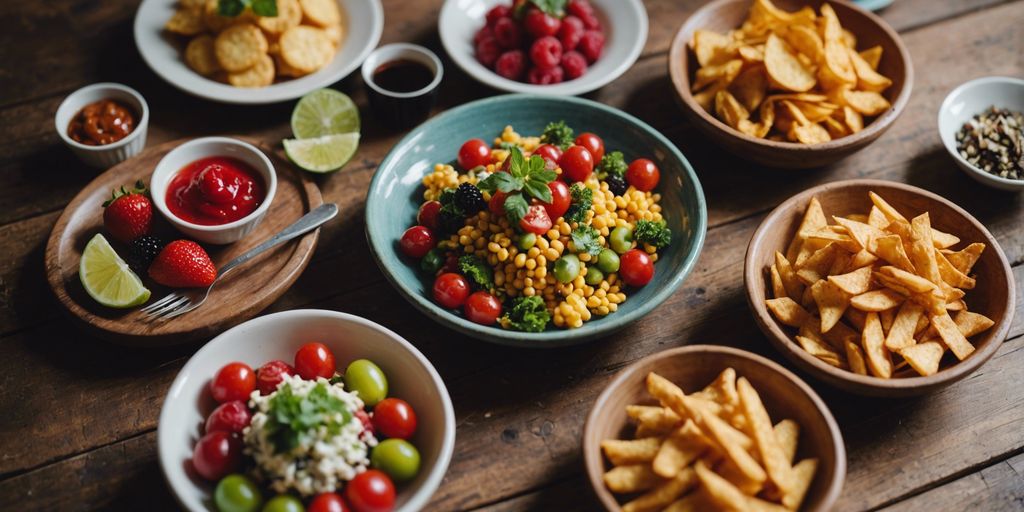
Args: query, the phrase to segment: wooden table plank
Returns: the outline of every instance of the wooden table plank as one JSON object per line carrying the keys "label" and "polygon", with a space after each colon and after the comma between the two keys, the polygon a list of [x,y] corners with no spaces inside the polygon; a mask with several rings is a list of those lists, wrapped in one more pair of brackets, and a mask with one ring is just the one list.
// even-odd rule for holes
{"label": "wooden table plank", "polygon": [[982,510],[990,512],[1008,512],[1024,510],[1024,452],[1009,459],[998,463],[944,485],[883,509],[884,512],[907,512],[925,510]]}

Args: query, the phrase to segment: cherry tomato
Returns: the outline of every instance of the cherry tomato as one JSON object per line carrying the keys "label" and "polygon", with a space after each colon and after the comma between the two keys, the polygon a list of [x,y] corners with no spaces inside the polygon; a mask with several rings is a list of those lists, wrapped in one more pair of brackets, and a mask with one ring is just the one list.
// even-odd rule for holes
{"label": "cherry tomato", "polygon": [[302,379],[313,380],[320,376],[328,379],[334,376],[336,370],[334,354],[324,344],[317,342],[305,343],[297,352],[294,364],[296,371]]}
{"label": "cherry tomato", "polygon": [[660,179],[660,172],[657,166],[650,160],[644,158],[640,158],[631,162],[625,174],[625,178],[628,184],[640,191],[651,191],[656,187]]}
{"label": "cherry tomato", "polygon": [[559,166],[562,170],[562,176],[569,181],[584,181],[592,173],[595,164],[593,156],[589,150],[583,146],[575,145],[568,148],[561,157],[558,162]]}
{"label": "cherry tomato", "polygon": [[619,275],[625,283],[631,286],[641,287],[650,282],[654,274],[654,266],[649,256],[645,251],[638,249],[633,249],[620,256],[620,262]]}
{"label": "cherry tomato", "polygon": [[359,419],[363,426],[363,431],[369,431],[371,435],[376,433],[371,419],[368,413],[364,410],[360,409],[355,412],[354,416]]}
{"label": "cherry tomato", "polygon": [[463,305],[469,295],[469,284],[465,277],[456,273],[443,273],[435,281],[433,289],[434,300],[443,307],[450,309],[454,309]]}
{"label": "cherry tomato", "polygon": [[524,231],[540,235],[547,233],[551,228],[553,223],[544,206],[538,205],[533,205],[529,207],[527,214],[520,220],[520,228]]}
{"label": "cherry tomato", "polygon": [[485,166],[491,162],[491,150],[485,141],[477,138],[468,140],[463,144],[459,150],[457,160],[459,165],[466,171],[478,166]]}
{"label": "cherry tomato", "polygon": [[283,361],[275,360],[265,364],[256,371],[256,386],[262,396],[268,395],[276,390],[279,383],[283,380],[286,375],[290,376],[296,374],[295,368]]}
{"label": "cherry tomato", "polygon": [[496,190],[492,195],[488,205],[489,210],[493,216],[501,216],[505,215],[504,204],[508,194]]}
{"label": "cherry tomato", "polygon": [[400,247],[403,253],[410,257],[418,259],[423,257],[426,253],[436,245],[436,241],[432,231],[424,226],[417,225],[409,228],[404,232],[400,241]]}
{"label": "cherry tomato", "polygon": [[589,132],[583,132],[574,140],[575,144],[587,148],[590,152],[595,162],[599,162],[605,154],[605,149],[603,140],[596,134]]}
{"label": "cherry tomato", "polygon": [[210,384],[211,394],[217,402],[222,403],[237,400],[246,401],[255,388],[255,374],[249,365],[239,362],[232,362],[221,368],[214,377]]}
{"label": "cherry tomato", "polygon": [[549,162],[557,163],[563,153],[560,148],[551,144],[543,144],[534,150],[533,154],[540,156]]}
{"label": "cherry tomato", "polygon": [[373,423],[375,431],[389,438],[409,439],[415,432],[417,425],[417,417],[411,406],[403,400],[396,398],[385,398],[374,407]]}
{"label": "cherry tomato", "polygon": [[420,206],[417,217],[417,223],[422,226],[426,227],[431,230],[436,230],[437,228],[438,217],[442,205],[437,201],[427,201]]}
{"label": "cherry tomato", "polygon": [[501,314],[502,310],[501,304],[496,297],[485,291],[478,291],[471,295],[466,301],[464,308],[464,314],[470,321],[484,325],[493,325]]}
{"label": "cherry tomato", "polygon": [[306,509],[307,512],[349,512],[351,509],[345,505],[343,498],[339,494],[332,492],[317,494]]}
{"label": "cherry tomato", "polygon": [[197,443],[194,449],[192,461],[194,467],[199,475],[210,481],[216,481],[235,471],[240,467],[242,460],[242,442],[236,435],[222,431],[216,431],[205,434]]}
{"label": "cherry tomato", "polygon": [[539,200],[535,203],[543,206],[548,215],[551,220],[555,220],[562,216],[569,208],[571,204],[571,194],[568,185],[558,179],[548,183],[548,187],[552,195],[552,201],[549,203],[544,203]]}
{"label": "cherry tomato", "polygon": [[224,431],[230,433],[236,433],[240,434],[245,427],[248,426],[251,420],[251,413],[246,405],[243,401],[237,400],[223,403],[214,410],[207,419],[205,426],[205,432]]}
{"label": "cherry tomato", "polygon": [[354,512],[386,512],[393,509],[395,500],[395,488],[390,478],[382,471],[371,469],[358,475],[349,482],[345,489],[345,495]]}

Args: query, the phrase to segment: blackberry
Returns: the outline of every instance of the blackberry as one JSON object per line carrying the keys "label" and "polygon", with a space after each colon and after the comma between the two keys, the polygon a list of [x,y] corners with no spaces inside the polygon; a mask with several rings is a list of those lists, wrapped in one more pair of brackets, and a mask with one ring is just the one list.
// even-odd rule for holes
{"label": "blackberry", "polygon": [[167,243],[156,237],[148,235],[144,235],[130,242],[129,252],[127,260],[131,268],[137,272],[145,274],[151,264]]}
{"label": "blackberry", "polygon": [[621,196],[628,190],[628,186],[623,177],[615,175],[608,175],[605,180],[609,187],[609,189],[615,196]]}
{"label": "blackberry", "polygon": [[466,182],[459,185],[455,193],[455,204],[462,208],[467,216],[473,215],[487,208],[487,204],[484,200],[481,192],[478,187],[472,184]]}
{"label": "blackberry", "polygon": [[454,233],[456,232],[465,225],[465,216],[457,212],[449,210],[443,209],[440,212],[438,219],[438,227],[440,232],[447,234]]}

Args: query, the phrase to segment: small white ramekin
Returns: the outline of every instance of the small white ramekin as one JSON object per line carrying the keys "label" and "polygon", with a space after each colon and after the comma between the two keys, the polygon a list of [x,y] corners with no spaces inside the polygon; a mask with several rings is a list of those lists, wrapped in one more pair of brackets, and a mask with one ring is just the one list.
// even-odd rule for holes
{"label": "small white ramekin", "polygon": [[[275,168],[267,156],[260,150],[252,145],[235,139],[224,137],[205,137],[192,140],[177,147],[164,156],[157,165],[150,179],[149,186],[153,202],[157,210],[178,230],[188,237],[198,241],[213,244],[228,244],[239,240],[253,231],[264,217],[276,193],[277,181]],[[215,156],[232,157],[246,163],[259,173],[263,179],[266,189],[266,196],[258,208],[244,218],[226,224],[209,226],[191,223],[177,217],[168,209],[166,199],[168,186],[173,177],[185,166],[197,160]]]}
{"label": "small white ramekin", "polygon": [[[64,143],[81,161],[90,166],[98,168],[108,168],[136,155],[144,149],[146,140],[149,117],[149,108],[143,97],[136,90],[121,84],[105,82],[93,84],[77,90],[65,98],[58,108],[55,117],[55,128]],[[122,102],[131,107],[139,117],[135,128],[128,136],[116,142],[100,146],[90,146],[75,141],[67,135],[68,126],[75,115],[86,105],[106,98]]]}

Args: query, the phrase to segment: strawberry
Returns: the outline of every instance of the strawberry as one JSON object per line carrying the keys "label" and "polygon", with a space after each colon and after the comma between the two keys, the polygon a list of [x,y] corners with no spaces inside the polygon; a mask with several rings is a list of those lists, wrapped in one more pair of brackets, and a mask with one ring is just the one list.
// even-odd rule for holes
{"label": "strawberry", "polygon": [[146,188],[142,181],[138,181],[132,189],[128,190],[123,186],[118,190],[113,191],[111,199],[102,204],[105,208],[103,217],[105,229],[117,240],[127,243],[149,232],[152,219],[152,204],[146,195]]}
{"label": "strawberry", "polygon": [[166,286],[179,288],[204,287],[211,285],[217,277],[217,269],[203,248],[198,244],[190,240],[176,240],[164,247],[150,266],[148,272],[150,277],[158,283]]}

